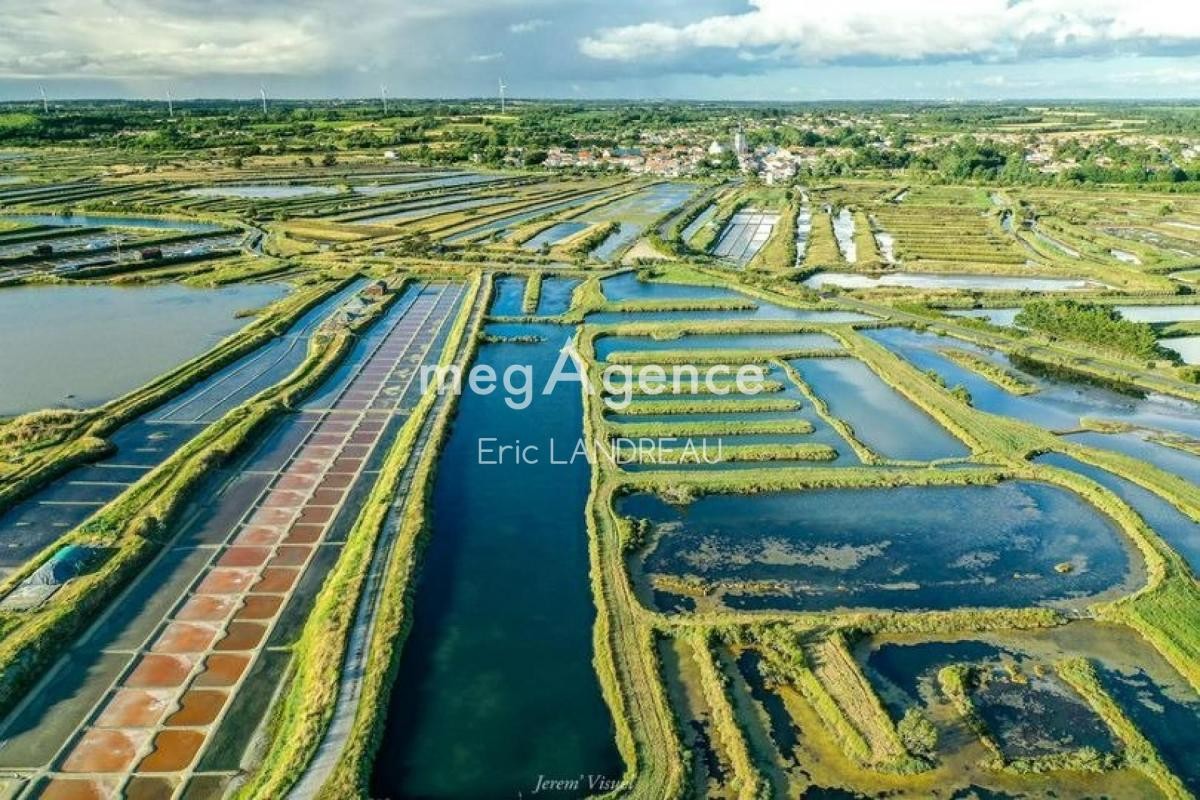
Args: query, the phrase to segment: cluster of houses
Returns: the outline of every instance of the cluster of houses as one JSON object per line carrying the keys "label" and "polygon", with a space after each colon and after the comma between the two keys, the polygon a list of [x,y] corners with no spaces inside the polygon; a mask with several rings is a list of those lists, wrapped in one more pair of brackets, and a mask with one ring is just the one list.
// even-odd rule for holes
{"label": "cluster of houses", "polygon": [[770,147],[750,148],[744,133],[739,129],[728,144],[713,139],[707,147],[662,141],[642,147],[588,148],[550,148],[543,165],[552,168],[584,168],[622,170],[630,173],[672,178],[692,175],[703,166],[717,164],[733,153],[742,172],[757,175],[768,184],[787,182],[793,178],[806,160],[815,157],[800,154],[784,148]]}
{"label": "cluster of houses", "polygon": [[679,177],[692,174],[708,157],[704,147],[676,145],[675,146],[646,148],[639,147],[623,148],[582,148],[578,149],[552,148],[548,151],[544,166],[555,168],[590,168],[624,170],[633,174],[644,174],[668,177]]}

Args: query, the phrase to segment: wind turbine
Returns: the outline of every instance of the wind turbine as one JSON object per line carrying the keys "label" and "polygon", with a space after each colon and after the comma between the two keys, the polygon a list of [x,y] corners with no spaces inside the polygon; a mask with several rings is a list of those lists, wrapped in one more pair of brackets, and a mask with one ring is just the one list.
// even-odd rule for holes
{"label": "wind turbine", "polygon": [[44,87],[39,86],[40,93],[43,104],[44,113],[49,114],[48,100]]}
{"label": "wind turbine", "polygon": [[503,81],[502,77],[498,79],[498,83],[501,113],[503,114],[505,110],[505,92],[508,87]]}
{"label": "wind turbine", "polygon": [[166,90],[166,96],[168,107],[169,115],[172,120],[174,118],[173,107],[173,100],[169,86]]}
{"label": "wind turbine", "polygon": [[265,116],[267,113],[267,98],[264,86],[260,85],[260,94],[261,100],[262,112]]}
{"label": "wind turbine", "polygon": [[387,89],[386,85],[381,84],[380,88],[383,108],[384,115],[386,116],[388,112],[388,106]]}

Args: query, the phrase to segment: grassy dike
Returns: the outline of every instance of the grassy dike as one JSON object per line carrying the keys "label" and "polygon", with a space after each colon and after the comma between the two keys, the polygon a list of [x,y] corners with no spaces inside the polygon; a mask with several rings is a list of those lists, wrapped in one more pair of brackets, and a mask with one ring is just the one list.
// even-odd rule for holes
{"label": "grassy dike", "polygon": [[[647,622],[624,574],[622,538],[617,520],[610,510],[613,465],[599,460],[591,470],[590,489],[585,510],[587,526],[590,569],[589,574],[597,615],[593,631],[594,662],[604,698],[612,713],[618,749],[626,766],[621,786],[612,796],[656,797],[665,799],[682,797],[687,785],[687,762],[663,681],[654,628]],[[584,439],[590,442],[598,441],[604,431],[603,404],[582,386],[584,409]],[[594,333],[584,326],[576,335],[576,343],[594,385],[599,385],[600,367],[595,360]]]}
{"label": "grassy dike", "polygon": [[533,271],[528,276],[526,280],[522,304],[524,315],[535,315],[539,305],[544,275],[543,271]]}
{"label": "grassy dike", "polygon": [[[6,634],[0,645],[0,709],[8,709],[43,671],[154,556],[171,537],[172,527],[191,495],[211,470],[226,462],[257,435],[268,422],[286,412],[335,369],[352,344],[355,330],[343,329],[327,337],[313,337],[306,360],[284,381],[259,393],[218,420],[83,524],[47,547],[0,586],[0,592],[6,593],[64,545],[77,544],[110,548],[105,560],[93,571],[68,583],[45,605],[33,611],[4,613]],[[388,304],[376,305],[377,315]],[[360,328],[371,320],[362,320]]]}
{"label": "grassy dike", "polygon": [[727,692],[728,678],[719,665],[712,650],[712,643],[707,632],[693,633],[692,648],[700,679],[701,688],[712,713],[714,730],[723,750],[728,756],[732,765],[733,774],[730,784],[739,800],[751,800],[770,797],[770,786],[754,763],[743,732],[737,722],[737,716]]}
{"label": "grassy dike", "polygon": [[[157,406],[280,335],[306,312],[350,282],[350,277],[310,287],[285,297],[268,307],[254,322],[220,342],[217,346],[138,389],[95,410],[82,412],[73,431],[63,434],[56,444],[37,451],[24,463],[4,477],[0,492],[0,512],[75,466],[99,458],[112,450],[106,438],[122,425]],[[7,424],[20,423],[20,417]]]}
{"label": "grassy dike", "polygon": [[[405,510],[379,601],[358,715],[343,758],[322,793],[329,797],[357,796],[369,778],[369,765],[386,709],[386,701],[410,619],[412,584],[425,531],[425,505],[432,486],[436,463],[456,402],[452,396],[435,421],[427,449],[414,453],[414,446],[438,398],[436,392],[425,392],[393,445],[353,527],[338,562],[322,586],[294,650],[287,686],[270,711],[267,748],[261,761],[235,795],[240,798],[281,797],[297,782],[316,751],[334,713],[343,658],[372,559],[389,554],[375,551],[404,470],[413,457],[421,459],[407,495],[413,505]],[[438,361],[441,366],[471,363],[483,317],[480,313],[470,325],[475,307],[486,308],[491,298],[491,281],[478,276],[468,293]]]}
{"label": "grassy dike", "polygon": [[1038,387],[1018,375],[975,354],[961,349],[948,347],[939,349],[938,352],[952,362],[976,374],[998,387],[1014,395],[1021,396],[1033,394],[1039,391]]}

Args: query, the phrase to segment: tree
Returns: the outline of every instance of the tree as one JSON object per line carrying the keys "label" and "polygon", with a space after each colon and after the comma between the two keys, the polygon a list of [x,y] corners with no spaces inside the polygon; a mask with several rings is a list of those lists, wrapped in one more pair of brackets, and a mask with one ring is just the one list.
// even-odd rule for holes
{"label": "tree", "polygon": [[928,756],[932,754],[936,748],[938,737],[937,729],[924,713],[916,707],[909,707],[897,727],[897,731],[904,746],[914,755]]}

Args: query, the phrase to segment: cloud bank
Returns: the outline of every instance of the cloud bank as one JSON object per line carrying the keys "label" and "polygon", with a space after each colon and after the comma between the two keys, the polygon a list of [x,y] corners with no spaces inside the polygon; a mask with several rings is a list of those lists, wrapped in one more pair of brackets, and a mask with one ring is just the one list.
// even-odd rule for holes
{"label": "cloud bank", "polygon": [[845,0],[801,3],[794,0],[750,0],[750,9],[744,13],[710,16],[681,26],[651,22],[602,29],[579,40],[580,51],[593,59],[614,62],[660,62],[693,60],[699,70],[704,52],[730,51],[742,62],[815,64],[932,62],[965,59],[1002,62],[1028,58],[1114,53],[1200,53],[1200,4],[1163,0],[905,0]]}

